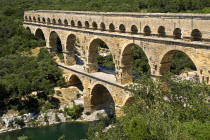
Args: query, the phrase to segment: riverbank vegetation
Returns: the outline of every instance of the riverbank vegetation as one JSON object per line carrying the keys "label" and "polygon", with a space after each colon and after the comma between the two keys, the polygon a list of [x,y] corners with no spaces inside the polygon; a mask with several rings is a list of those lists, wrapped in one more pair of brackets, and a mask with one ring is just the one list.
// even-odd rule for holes
{"label": "riverbank vegetation", "polygon": [[[48,109],[57,107],[53,104],[45,103],[51,100],[46,96],[54,93],[53,86],[62,86],[64,82],[61,71],[52,57],[45,49],[42,49],[37,57],[24,55],[24,52],[28,52],[35,47],[41,47],[45,45],[45,41],[36,39],[30,32],[22,27],[23,17],[24,10],[72,10],[116,12],[159,12],[210,13],[210,2],[206,0],[125,0],[60,0],[0,0],[1,5],[0,10],[0,100],[0,115],[11,109],[18,110],[23,113],[29,112],[40,111],[41,107]],[[113,121],[113,128],[109,129],[106,133],[103,130],[106,125],[102,122],[97,126],[90,129],[89,137],[91,140],[98,139],[164,139],[210,139],[209,133],[209,104],[206,100],[207,94],[209,97],[209,85],[194,83],[187,81],[177,83],[172,80],[166,79],[169,88],[164,87],[147,78],[142,77],[138,82],[146,86],[134,91],[135,87],[131,88],[135,101],[133,104],[129,104],[124,108],[125,116]],[[174,55],[172,66],[172,72],[178,74],[187,68],[194,69],[193,63],[187,56],[180,52]],[[147,59],[138,48],[133,51],[133,71],[137,75],[148,72]],[[114,67],[111,56],[108,56],[107,59],[100,58],[100,63],[110,67]],[[67,110],[68,114],[73,114],[76,119],[81,112],[82,108],[76,109],[76,113],[71,110]],[[38,97],[29,96],[32,91],[38,91]]]}
{"label": "riverbank vegetation", "polygon": [[[202,83],[202,84],[189,81],[185,81],[177,82],[176,78],[172,76],[167,76],[157,82],[153,80],[148,78],[147,76],[143,76],[138,82],[138,84],[132,85],[127,88],[131,90],[132,94],[135,99],[133,103],[127,104],[123,109],[125,115],[113,120],[109,121],[102,121],[90,127],[88,135],[90,140],[136,140],[143,139],[169,140],[178,139],[187,139],[191,140],[195,139],[204,140],[210,139],[210,132],[209,134],[210,127],[209,123],[210,117],[210,105],[209,101],[210,91],[210,86]],[[105,128],[110,125],[109,129],[105,132]]]}
{"label": "riverbank vegetation", "polygon": [[[10,55],[0,58],[0,94],[1,101],[0,106],[6,110],[12,109],[17,110],[24,110],[28,112],[33,112],[38,110],[36,109],[41,109],[42,103],[41,103],[43,99],[47,100],[47,95],[54,94],[53,88],[56,86],[62,86],[64,83],[64,79],[63,79],[61,70],[57,66],[56,62],[53,59],[51,54],[45,49],[41,49],[39,54],[37,58],[35,57],[31,57],[18,54]],[[39,97],[30,96],[33,91],[36,91]]]}

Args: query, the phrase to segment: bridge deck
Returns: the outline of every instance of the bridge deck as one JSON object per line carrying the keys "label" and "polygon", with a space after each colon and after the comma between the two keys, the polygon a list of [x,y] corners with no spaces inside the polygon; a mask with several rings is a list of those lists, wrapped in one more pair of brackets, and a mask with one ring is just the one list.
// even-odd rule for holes
{"label": "bridge deck", "polygon": [[60,63],[58,64],[60,68],[61,67],[67,70],[72,71],[79,74],[95,79],[109,84],[123,88],[125,87],[125,86],[118,84],[116,81],[115,75],[102,72],[90,73],[85,72],[83,66],[79,65],[68,66],[63,63]]}
{"label": "bridge deck", "polygon": [[119,16],[126,17],[124,16],[137,17],[142,17],[146,16],[151,17],[167,17],[180,18],[178,17],[187,18],[193,18],[191,17],[200,18],[210,18],[210,14],[203,14],[187,13],[145,13],[129,12],[102,12],[86,11],[69,11],[53,10],[34,10],[30,11],[26,11],[26,12],[31,13],[43,13],[60,14],[68,14],[89,15],[94,15],[111,16]]}

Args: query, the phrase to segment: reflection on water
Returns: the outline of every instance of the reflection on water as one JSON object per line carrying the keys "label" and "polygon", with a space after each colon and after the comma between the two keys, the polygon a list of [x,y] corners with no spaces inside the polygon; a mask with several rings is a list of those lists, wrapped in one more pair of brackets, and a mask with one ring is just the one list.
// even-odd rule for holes
{"label": "reflection on water", "polygon": [[58,124],[51,126],[44,127],[38,128],[28,128],[20,130],[10,132],[6,133],[0,134],[0,140],[17,140],[17,137],[22,136],[24,135],[29,137],[30,139],[31,140],[56,140],[63,135],[64,135],[66,139],[64,140],[78,140],[83,139],[88,137],[86,135],[90,122],[74,122],[72,123],[66,123]]}

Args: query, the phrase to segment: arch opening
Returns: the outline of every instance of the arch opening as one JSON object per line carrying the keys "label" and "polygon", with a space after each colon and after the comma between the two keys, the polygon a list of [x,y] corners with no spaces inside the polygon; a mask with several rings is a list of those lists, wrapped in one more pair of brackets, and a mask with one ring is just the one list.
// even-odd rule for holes
{"label": "arch opening", "polygon": [[56,32],[54,31],[50,33],[50,39],[49,37],[51,52],[52,52],[56,54],[60,60],[61,61],[65,60],[64,59],[63,54],[63,49],[60,38]]}
{"label": "arch opening", "polygon": [[158,31],[158,36],[161,37],[165,37],[166,36],[165,27],[163,26],[159,26]]}
{"label": "arch opening", "polygon": [[36,22],[36,17],[33,17],[33,21]]}
{"label": "arch opening", "polygon": [[121,33],[125,33],[126,31],[126,29],[124,25],[122,23],[119,27],[120,34]]}
{"label": "arch opening", "polygon": [[32,19],[31,16],[29,16],[29,20],[31,23]]}
{"label": "arch opening", "polygon": [[149,26],[145,26],[144,28],[144,32],[143,30],[144,33],[144,36],[151,36],[151,28]]}
{"label": "arch opening", "polygon": [[78,76],[74,75],[72,75],[69,80],[68,85],[70,86],[74,86],[76,87],[81,91],[85,90],[84,89],[83,85],[81,81]]}
{"label": "arch opening", "polygon": [[27,26],[26,30],[31,33],[31,29],[28,27]]}
{"label": "arch opening", "polygon": [[[139,79],[142,75],[143,74],[145,74],[150,75],[151,73],[149,62],[147,57],[145,53],[140,46],[137,45],[133,43],[128,45],[127,45],[123,51],[122,54],[121,64],[122,68],[122,78],[124,83],[122,84],[128,84],[132,82],[133,80],[135,81]],[[134,76],[134,80],[133,78]]]}
{"label": "arch opening", "polygon": [[56,21],[57,20],[53,19],[53,25],[56,25]]}
{"label": "arch opening", "polygon": [[70,65],[76,65],[74,64],[82,65],[84,64],[83,60],[81,56],[81,53],[82,49],[78,46],[76,45],[77,39],[75,35],[74,34],[70,34],[67,39],[66,46],[66,51],[65,64]]}
{"label": "arch opening", "polygon": [[202,34],[198,29],[194,29],[193,31],[192,29],[191,36],[191,41],[202,41]]}
{"label": "arch opening", "polygon": [[71,20],[71,26],[74,27],[75,27],[75,23],[74,20]]}
{"label": "arch opening", "polygon": [[87,21],[85,21],[85,27],[87,30],[90,26],[89,22]]}
{"label": "arch opening", "polygon": [[64,22],[64,26],[68,26],[68,22],[65,18]]}
{"label": "arch opening", "polygon": [[96,22],[92,22],[92,26],[93,30],[97,30],[98,26],[97,28],[97,23]]}
{"label": "arch opening", "polygon": [[28,21],[28,17],[26,16],[25,15],[25,20]]}
{"label": "arch opening", "polygon": [[62,22],[60,18],[58,21],[58,25],[62,25]]}
{"label": "arch opening", "polygon": [[44,23],[46,23],[45,18],[42,18],[42,23],[46,24]]}
{"label": "arch opening", "polygon": [[109,30],[110,32],[114,32],[115,30],[115,26],[111,23],[109,26]]}
{"label": "arch opening", "polygon": [[108,47],[104,41],[100,39],[94,39],[90,44],[89,48],[88,52],[89,50],[88,58],[88,62],[90,66],[88,72],[91,73],[95,72],[100,71],[112,74],[115,74],[115,65],[113,59],[113,57]]}
{"label": "arch opening", "polygon": [[77,24],[78,28],[82,28],[82,24],[81,21],[77,21],[79,22]]}
{"label": "arch opening", "polygon": [[40,17],[38,17],[38,21],[40,24],[41,20]]}
{"label": "arch opening", "polygon": [[138,29],[137,26],[133,25],[131,27],[131,34],[137,34],[138,33]]}
{"label": "arch opening", "polygon": [[104,109],[108,116],[113,117],[115,113],[115,103],[113,99],[111,94],[106,87],[100,84],[98,84],[94,86],[91,92],[92,97],[91,98],[90,103],[91,101],[91,110],[93,111],[100,110]]}
{"label": "arch opening", "polygon": [[51,22],[50,18],[47,19],[47,24],[50,24]]}
{"label": "arch opening", "polygon": [[160,64],[160,74],[163,75],[167,73],[167,72],[171,72],[175,74],[175,75],[179,75],[183,73],[188,72],[196,71],[197,69],[194,63],[188,55],[181,51],[176,50],[172,50],[168,52],[163,56],[163,57]]}
{"label": "arch opening", "polygon": [[101,31],[105,31],[106,29],[105,24],[102,22],[100,25],[100,29]]}
{"label": "arch opening", "polygon": [[181,34],[181,29],[180,28],[176,28],[173,33],[174,39],[181,39],[182,33]]}
{"label": "arch opening", "polygon": [[42,30],[41,29],[37,29],[35,33],[35,39],[40,40],[40,39],[45,41],[45,37]]}

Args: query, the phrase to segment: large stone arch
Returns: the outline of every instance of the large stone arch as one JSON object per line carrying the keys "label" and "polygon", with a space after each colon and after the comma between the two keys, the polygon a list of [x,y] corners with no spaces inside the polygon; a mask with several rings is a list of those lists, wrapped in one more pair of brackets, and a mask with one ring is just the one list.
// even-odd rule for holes
{"label": "large stone arch", "polygon": [[[98,71],[98,67],[97,69],[98,65],[97,59],[98,53],[98,48],[99,44],[101,41],[105,43],[108,47],[113,58],[114,54],[114,52],[110,46],[111,46],[108,41],[104,41],[106,40],[98,37],[96,37],[92,39],[91,40],[89,44],[87,55],[86,66],[87,66],[86,69],[87,67],[86,71],[89,73],[93,73]],[[116,66],[115,62],[114,63]],[[114,61],[114,58],[113,59]]]}
{"label": "large stone arch", "polygon": [[165,51],[161,54],[159,58],[160,58],[159,63],[160,67],[159,68],[159,73],[160,75],[164,75],[165,73],[170,72],[171,68],[171,65],[174,54],[178,51],[182,52],[190,58],[194,64],[197,70],[199,67],[196,61],[196,57],[194,56],[189,52],[188,51],[176,48],[177,49],[170,49]]}
{"label": "large stone arch", "polygon": [[75,51],[76,37],[74,34],[70,34],[70,36],[69,34],[66,40],[66,47],[64,61],[65,59],[65,64],[68,65],[74,65],[76,64],[75,57]]}
{"label": "large stone arch", "polygon": [[94,111],[104,109],[109,116],[110,114],[110,116],[115,114],[115,103],[113,98],[111,94],[109,89],[105,86],[102,84],[98,84],[100,83],[96,84],[91,88],[90,95],[91,95],[90,102],[91,111]]}
{"label": "large stone arch", "polygon": [[[118,71],[117,76],[118,77],[117,82],[123,84],[121,85],[129,84],[133,82],[132,75],[133,77],[132,70],[132,52],[135,46],[138,46],[143,51],[147,58],[148,62],[149,66],[150,65],[149,58],[147,54],[142,48],[142,47],[135,43],[129,43],[131,44],[127,44],[121,49],[120,64],[120,68],[122,68]],[[151,68],[150,66],[150,70],[151,72]]]}
{"label": "large stone arch", "polygon": [[69,76],[68,79],[67,84],[68,82],[68,86],[74,86],[78,88],[79,90],[83,91],[84,90],[84,86],[82,81],[83,81],[78,75],[74,74],[73,74]]}
{"label": "large stone arch", "polygon": [[63,51],[62,41],[60,37],[57,32],[53,31],[51,31],[49,37],[49,45],[51,52],[56,53],[62,53]]}
{"label": "large stone arch", "polygon": [[43,32],[39,27],[38,29],[36,29],[35,33],[35,37],[38,41],[40,39],[45,40],[45,36]]}

